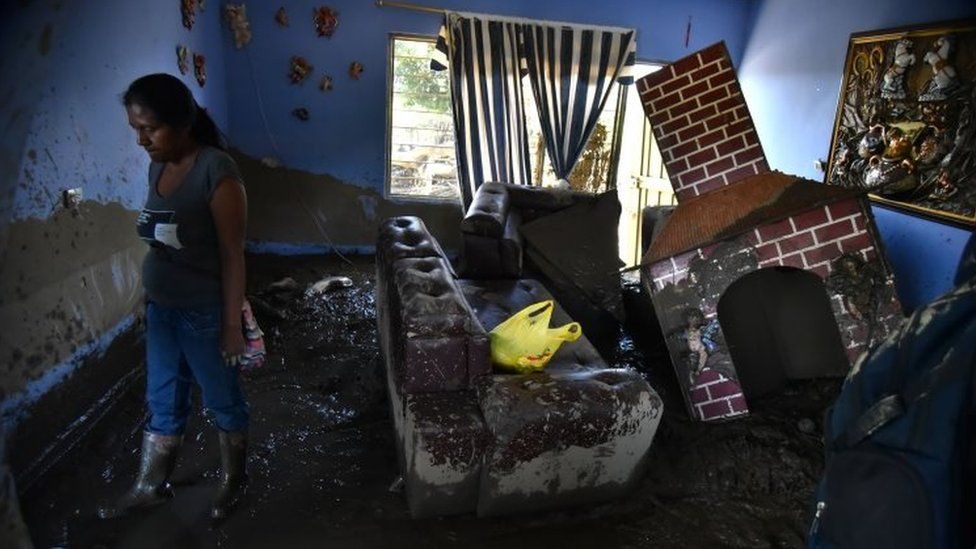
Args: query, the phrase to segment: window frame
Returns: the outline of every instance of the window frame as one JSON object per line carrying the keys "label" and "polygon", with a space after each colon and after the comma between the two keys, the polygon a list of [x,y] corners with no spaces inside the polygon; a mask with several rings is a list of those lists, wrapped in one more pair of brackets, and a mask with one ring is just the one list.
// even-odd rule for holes
{"label": "window frame", "polygon": [[[395,47],[397,39],[428,42],[434,44],[437,40],[437,36],[416,33],[394,32],[390,33],[387,46],[388,52],[386,108],[386,125],[384,183],[384,198],[405,203],[417,203],[436,204],[455,203],[460,200],[456,197],[441,197],[426,195],[418,195],[396,194],[392,192],[392,143],[394,131],[392,120],[393,116],[394,73],[396,49]],[[456,160],[456,142],[454,154]]]}
{"label": "window frame", "polygon": [[[384,198],[401,202],[415,202],[433,204],[441,204],[455,202],[456,198],[424,195],[412,195],[396,194],[392,192],[392,161],[394,73],[396,49],[396,40],[400,39],[436,43],[438,36],[417,33],[401,32],[388,33],[387,58],[386,128],[384,167]],[[625,86],[615,82],[618,87],[614,110],[614,131],[611,137],[610,159],[607,171],[605,192],[616,189],[623,128],[628,93],[630,86]],[[455,163],[457,153],[455,144]],[[661,63],[655,60],[650,63]],[[532,186],[538,185],[533,181]]]}

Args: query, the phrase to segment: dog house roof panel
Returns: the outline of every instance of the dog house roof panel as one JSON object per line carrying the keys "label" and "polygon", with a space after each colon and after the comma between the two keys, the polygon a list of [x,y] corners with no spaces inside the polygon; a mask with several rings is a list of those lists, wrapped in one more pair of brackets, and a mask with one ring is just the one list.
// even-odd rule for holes
{"label": "dog house roof panel", "polygon": [[777,172],[765,172],[745,179],[735,185],[726,186],[683,201],[667,220],[664,226],[647,251],[642,261],[645,265],[731,237],[762,225],[766,225],[821,206],[860,195],[861,191],[844,189]]}

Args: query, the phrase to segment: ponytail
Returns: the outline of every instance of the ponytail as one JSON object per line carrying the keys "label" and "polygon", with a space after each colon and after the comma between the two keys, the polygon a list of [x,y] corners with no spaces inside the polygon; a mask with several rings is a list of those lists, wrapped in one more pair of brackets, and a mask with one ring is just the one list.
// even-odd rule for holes
{"label": "ponytail", "polygon": [[218,128],[216,124],[210,116],[206,109],[196,106],[196,113],[191,128],[191,134],[197,143],[226,151],[226,142],[223,135]]}

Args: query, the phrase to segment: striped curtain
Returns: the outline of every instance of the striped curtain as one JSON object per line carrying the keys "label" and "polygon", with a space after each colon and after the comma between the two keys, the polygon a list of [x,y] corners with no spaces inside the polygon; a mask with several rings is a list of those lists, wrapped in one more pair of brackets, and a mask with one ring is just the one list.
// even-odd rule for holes
{"label": "striped curtain", "polygon": [[603,30],[592,28],[525,23],[520,25],[526,67],[535,99],[548,152],[557,178],[566,179],[583,151],[609,96],[615,80],[624,85],[632,83],[636,52],[635,30]]}
{"label": "striped curtain", "polygon": [[465,209],[471,203],[475,190],[486,180],[528,185],[530,181],[529,148],[526,129],[522,88],[520,84],[519,23],[494,20],[475,15],[448,13],[446,28],[442,29],[437,46],[440,56],[430,62],[433,69],[449,68],[455,130],[459,183]]}

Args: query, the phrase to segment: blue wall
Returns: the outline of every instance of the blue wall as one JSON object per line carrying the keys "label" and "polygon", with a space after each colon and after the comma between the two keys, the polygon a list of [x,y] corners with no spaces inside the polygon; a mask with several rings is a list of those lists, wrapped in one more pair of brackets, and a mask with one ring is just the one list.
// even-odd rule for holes
{"label": "blue wall", "polygon": [[[210,2],[191,33],[182,27],[179,2],[118,0],[80,1],[37,0],[30,2],[4,2],[0,8],[0,222],[0,365],[0,397],[4,414],[39,396],[70,372],[94,349],[132,323],[142,299],[138,267],[146,247],[135,236],[134,220],[145,196],[148,159],[127,123],[120,96],[132,79],[150,72],[177,72],[175,48],[178,42],[207,55],[209,80],[202,91],[190,75],[183,78],[223,127],[227,127],[226,88],[218,2]],[[66,210],[58,204],[62,190],[81,186],[85,199],[77,210]]]}
{"label": "blue wall", "polygon": [[[976,16],[976,2],[956,0],[928,0],[923,2],[908,0],[863,0],[859,1],[827,0],[812,2],[801,0],[761,0],[755,11],[753,26],[739,68],[739,77],[768,159],[772,168],[818,180],[823,180],[823,174],[814,168],[814,160],[827,159],[849,35],[856,32]],[[880,207],[874,207],[876,221],[893,267],[900,296],[906,309],[912,309],[933,299],[951,287],[954,271],[971,231],[914,217]]]}
{"label": "blue wall", "polygon": [[[12,201],[4,200],[0,216],[6,217],[12,207],[12,218],[48,217],[53,211],[51,200],[62,188],[82,186],[87,197],[100,202],[118,202],[130,208],[140,208],[145,197],[145,170],[149,163],[127,124],[120,96],[132,79],[150,72],[177,73],[175,47],[178,42],[207,55],[208,83],[202,90],[190,74],[183,77],[201,104],[211,109],[217,123],[226,128],[227,116],[222,39],[218,18],[218,2],[212,2],[207,11],[199,14],[193,32],[182,27],[178,2],[134,2],[130,0],[101,0],[97,2],[31,2],[25,7],[16,7],[19,3],[7,2],[0,17],[0,45],[4,53],[0,68],[0,105],[5,115],[3,120],[1,184],[8,186],[16,180],[31,185],[16,186]],[[40,157],[36,163],[25,156],[32,148]]]}
{"label": "blue wall", "polygon": [[[441,15],[375,6],[373,2],[361,0],[338,0],[328,3],[340,12],[338,29],[331,39],[317,37],[312,23],[311,10],[321,2],[302,0],[285,4],[291,20],[290,28],[281,28],[272,20],[279,3],[249,3],[248,8],[254,39],[245,51],[227,51],[228,103],[230,107],[230,136],[234,146],[251,157],[277,156],[288,167],[320,174],[329,174],[346,183],[383,193],[385,172],[386,112],[389,33],[400,32],[436,35],[442,19]],[[516,0],[440,0],[432,3],[440,7],[493,14],[638,28],[638,56],[643,59],[672,60],[724,39],[736,60],[745,46],[753,1],[697,0],[686,2],[610,0],[597,4],[582,0],[538,0],[531,2]],[[290,56],[304,55],[315,69],[303,85],[291,85],[287,78]],[[350,80],[346,71],[352,60],[362,62],[366,70],[358,81]],[[331,93],[320,92],[316,85],[323,74],[333,75],[335,86]],[[301,123],[290,114],[293,109],[302,105],[311,111],[311,121]],[[686,24],[690,16],[692,24],[689,46],[684,45]],[[262,105],[270,132],[266,131],[261,114]],[[277,154],[271,142],[277,142]]]}

